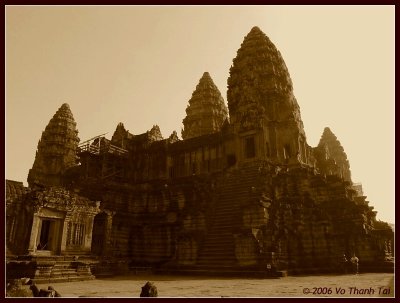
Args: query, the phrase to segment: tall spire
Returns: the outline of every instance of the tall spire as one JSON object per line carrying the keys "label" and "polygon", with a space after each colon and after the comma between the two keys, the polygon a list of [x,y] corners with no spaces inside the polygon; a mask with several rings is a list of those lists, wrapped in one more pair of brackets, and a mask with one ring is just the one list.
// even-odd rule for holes
{"label": "tall spire", "polygon": [[231,123],[234,127],[235,132],[245,132],[250,130],[263,129],[266,133],[266,153],[268,157],[274,158],[279,161],[286,161],[300,159],[307,162],[305,149],[307,145],[303,124],[301,119],[299,106],[293,94],[293,85],[286,65],[280,53],[268,37],[257,27],[253,27],[244,39],[231,66],[227,94],[229,112]]}
{"label": "tall spire", "polygon": [[[253,27],[246,37],[241,45],[233,62],[228,80],[228,90],[227,92],[229,109],[232,122],[240,122],[243,115],[243,109],[251,107],[260,116],[270,120],[283,119],[288,119],[290,114],[295,113],[296,119],[301,124],[299,108],[296,100],[293,95],[293,88],[291,79],[285,63],[280,53],[275,46],[265,34],[257,27]],[[283,103],[279,110],[273,106],[276,102]]]}
{"label": "tall spire", "polygon": [[217,132],[220,130],[224,122],[227,118],[227,108],[219,90],[211,78],[208,72],[205,72],[201,78],[193,93],[186,110],[187,116],[183,119],[184,128],[182,131],[182,138],[186,139],[212,133]]}
{"label": "tall spire", "polygon": [[122,148],[126,148],[127,142],[127,140],[132,138],[133,136],[129,131],[125,129],[124,125],[121,121],[117,126],[111,139],[112,144],[113,144]]}
{"label": "tall spire", "polygon": [[321,137],[320,141],[318,145],[315,149],[315,157],[317,160],[317,166],[321,173],[328,175],[336,175],[342,178],[346,181],[351,182],[351,176],[350,165],[343,147],[337,138],[332,132],[329,127],[326,127]]}
{"label": "tall spire", "polygon": [[59,186],[62,182],[62,175],[66,169],[77,164],[76,148],[79,142],[78,133],[76,129],[76,123],[73,117],[72,113],[68,104],[64,103],[57,111],[49,122],[42,134],[38,144],[35,160],[32,168],[29,172],[28,179],[28,183],[31,187],[34,183],[46,186]]}

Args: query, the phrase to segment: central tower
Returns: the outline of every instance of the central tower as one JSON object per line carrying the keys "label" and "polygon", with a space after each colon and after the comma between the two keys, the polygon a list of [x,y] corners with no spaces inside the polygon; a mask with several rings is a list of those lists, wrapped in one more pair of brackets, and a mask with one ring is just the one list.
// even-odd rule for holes
{"label": "central tower", "polygon": [[283,163],[298,162],[309,163],[310,153],[311,148],[306,144],[306,138],[300,114],[299,106],[293,94],[293,85],[288,70],[280,53],[267,36],[257,27],[253,27],[242,43],[233,62],[228,80],[227,98],[231,122],[235,133],[239,134],[243,159],[254,157],[264,159],[269,159],[274,162]]}

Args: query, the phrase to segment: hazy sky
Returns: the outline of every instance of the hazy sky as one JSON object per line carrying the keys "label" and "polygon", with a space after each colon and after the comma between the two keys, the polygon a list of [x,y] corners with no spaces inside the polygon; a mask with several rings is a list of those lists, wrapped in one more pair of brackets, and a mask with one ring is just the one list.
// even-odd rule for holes
{"label": "hazy sky", "polygon": [[131,133],[139,135],[158,123],[165,138],[175,130],[180,134],[187,104],[204,71],[208,71],[225,99],[230,66],[245,36],[253,26],[259,26],[280,51],[290,72],[309,144],[316,147],[325,127],[329,126],[343,146],[350,162],[353,181],[362,183],[367,198],[378,213],[378,219],[394,222],[394,27],[395,18],[394,6],[169,6],[162,7],[154,6],[70,6],[66,7],[52,6],[6,6],[6,178],[26,182],[28,172],[33,164],[38,141],[47,124],[62,103],[69,102],[82,141],[105,132],[110,139],[118,123],[122,122]]}

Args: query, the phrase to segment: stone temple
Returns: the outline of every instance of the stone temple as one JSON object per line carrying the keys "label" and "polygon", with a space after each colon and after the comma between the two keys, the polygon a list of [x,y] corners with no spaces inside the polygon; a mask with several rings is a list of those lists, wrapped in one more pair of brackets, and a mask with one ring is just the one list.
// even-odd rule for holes
{"label": "stone temple", "polygon": [[157,124],[143,134],[132,134],[120,122],[110,140],[101,135],[81,143],[71,109],[66,103],[61,106],[50,121],[39,140],[35,160],[28,176],[29,188],[18,182],[6,180],[6,228],[7,278],[28,276],[39,281],[57,281],[90,279],[97,275],[150,269],[155,272],[281,275],[290,274],[337,272],[344,253],[349,257],[354,254],[360,259],[360,271],[393,271],[394,258],[393,245],[394,234],[389,225],[376,219],[376,213],[363,194],[361,185],[352,183],[349,161],[339,141],[329,128],[325,128],[317,147],[309,147],[289,73],[281,54],[270,40],[257,26],[246,35],[233,61],[228,80],[227,105],[208,72],[204,72],[189,101],[183,121],[182,141],[174,131],[168,138],[163,138]]}

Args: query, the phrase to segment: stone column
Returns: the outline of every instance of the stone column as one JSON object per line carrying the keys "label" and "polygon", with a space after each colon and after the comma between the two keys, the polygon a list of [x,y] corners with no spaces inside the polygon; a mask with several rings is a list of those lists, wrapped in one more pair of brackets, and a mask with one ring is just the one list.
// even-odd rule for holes
{"label": "stone column", "polygon": [[167,155],[166,166],[166,177],[167,179],[171,179],[173,177],[171,171],[173,171],[175,169],[173,165],[174,165],[172,159],[173,158],[169,155]]}
{"label": "stone column", "polygon": [[94,215],[92,214],[90,214],[86,221],[86,225],[85,236],[83,246],[83,250],[86,251],[90,252],[91,251],[92,237],[93,227],[94,219]]}
{"label": "stone column", "polygon": [[30,239],[28,249],[28,254],[30,255],[34,255],[36,251],[36,242],[38,231],[40,220],[40,219],[37,213],[35,213],[33,217],[33,221],[32,226]]}
{"label": "stone column", "polygon": [[60,252],[61,254],[65,253],[66,249],[67,240],[68,234],[68,225],[70,221],[71,218],[70,215],[67,215],[64,220],[62,232],[61,245]]}
{"label": "stone column", "polygon": [[103,256],[110,256],[112,252],[111,242],[112,224],[113,216],[114,216],[116,212],[115,211],[105,210],[106,216],[107,214],[105,225],[105,229],[103,252]]}
{"label": "stone column", "polygon": [[[270,149],[271,158],[275,160],[279,160],[281,158],[280,153],[280,152],[278,149],[277,138],[277,134],[275,122],[273,122],[273,123],[269,129],[270,131],[269,135]],[[275,106],[274,107],[275,109]]]}

